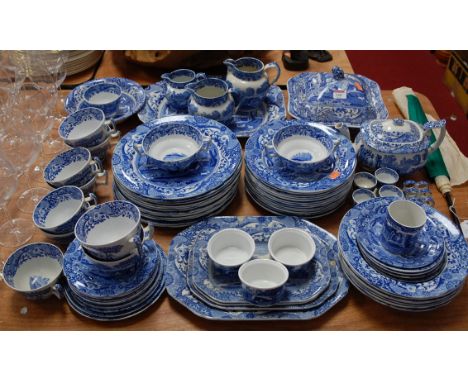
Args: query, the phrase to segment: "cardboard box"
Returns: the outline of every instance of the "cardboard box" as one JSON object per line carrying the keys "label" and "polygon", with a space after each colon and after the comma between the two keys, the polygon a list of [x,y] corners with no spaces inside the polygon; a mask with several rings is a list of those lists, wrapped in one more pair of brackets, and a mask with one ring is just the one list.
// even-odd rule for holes
{"label": "cardboard box", "polygon": [[453,92],[457,101],[461,106],[468,118],[468,51],[452,51],[444,76],[444,82]]}

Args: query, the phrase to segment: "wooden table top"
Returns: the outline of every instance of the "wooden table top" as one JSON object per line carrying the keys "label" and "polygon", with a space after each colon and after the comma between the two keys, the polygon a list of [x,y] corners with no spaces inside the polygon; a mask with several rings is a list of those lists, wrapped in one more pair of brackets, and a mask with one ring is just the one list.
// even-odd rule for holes
{"label": "wooden table top", "polygon": [[[65,302],[52,298],[46,301],[32,302],[12,291],[4,285],[0,285],[0,330],[106,330],[110,329],[125,330],[318,330],[447,330],[468,329],[468,288],[464,289],[451,304],[436,311],[423,313],[408,313],[396,311],[378,304],[357,291],[351,286],[347,297],[340,302],[322,317],[308,321],[240,322],[228,322],[210,321],[197,317],[165,293],[160,300],[146,312],[132,319],[113,323],[96,322],[82,317],[74,313]],[[237,197],[222,214],[242,216],[269,215],[269,213],[252,204],[244,192],[243,180],[241,181]],[[334,214],[312,221],[317,225],[336,235],[342,217],[352,205],[349,201]],[[468,216],[468,187],[457,187],[453,192],[460,216]],[[166,252],[171,240],[181,230],[169,229],[156,229],[154,237]],[[392,118],[401,116],[392,98],[391,91],[383,91],[383,97]],[[98,186],[97,193],[100,202],[112,200],[111,183],[112,175],[110,171],[109,186]],[[448,211],[445,201],[433,184],[431,186],[437,209],[448,216]],[[136,115],[119,126],[123,134],[139,124]],[[437,114],[427,97],[419,95],[424,110],[436,118]],[[37,230],[30,242],[47,241],[41,231]],[[5,248],[0,248],[1,259],[5,259],[11,251]],[[412,175],[412,179],[425,179],[424,171]],[[112,152],[110,148],[105,167],[110,169]],[[24,315],[19,312],[24,306],[29,311]]]}

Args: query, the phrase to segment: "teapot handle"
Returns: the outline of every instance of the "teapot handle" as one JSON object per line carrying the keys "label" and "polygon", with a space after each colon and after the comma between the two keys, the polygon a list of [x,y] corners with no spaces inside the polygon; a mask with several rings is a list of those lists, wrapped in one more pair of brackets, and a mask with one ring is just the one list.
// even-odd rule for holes
{"label": "teapot handle", "polygon": [[425,134],[428,135],[432,129],[440,128],[442,130],[441,131],[438,138],[436,142],[435,142],[429,147],[428,151],[428,155],[429,155],[439,148],[440,145],[444,139],[446,134],[446,119],[441,119],[443,120],[425,122],[424,126]]}
{"label": "teapot handle", "polygon": [[279,66],[276,62],[272,62],[265,65],[265,71],[269,70],[267,69],[273,69],[273,67],[276,71],[276,75],[272,81],[270,81],[268,80],[270,86],[276,83],[280,76],[281,72],[281,70]]}

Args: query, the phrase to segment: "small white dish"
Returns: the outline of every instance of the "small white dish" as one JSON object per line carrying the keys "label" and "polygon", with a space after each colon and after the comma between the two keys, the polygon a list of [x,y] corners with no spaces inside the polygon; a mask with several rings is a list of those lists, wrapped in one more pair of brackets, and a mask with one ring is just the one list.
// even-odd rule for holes
{"label": "small white dish", "polygon": [[368,172],[359,172],[355,174],[353,182],[354,182],[355,187],[362,189],[371,190],[373,190],[377,185],[377,180],[375,176]]}
{"label": "small white dish", "polygon": [[224,269],[230,269],[237,268],[251,259],[255,251],[255,243],[252,237],[246,232],[242,230],[233,228],[228,228],[215,233],[208,242],[207,247],[208,256],[213,263],[217,266]]}
{"label": "small white dish", "polygon": [[381,167],[376,170],[374,174],[379,184],[384,185],[394,185],[398,182],[399,178],[399,176],[397,172],[391,168]]}
{"label": "small white dish", "polygon": [[353,192],[352,197],[353,201],[355,205],[369,200],[375,198],[375,194],[371,191],[366,189],[358,189]]}
{"label": "small white dish", "polygon": [[384,185],[380,187],[378,191],[378,195],[381,197],[395,197],[404,198],[404,194],[402,190],[398,187],[393,185]]}

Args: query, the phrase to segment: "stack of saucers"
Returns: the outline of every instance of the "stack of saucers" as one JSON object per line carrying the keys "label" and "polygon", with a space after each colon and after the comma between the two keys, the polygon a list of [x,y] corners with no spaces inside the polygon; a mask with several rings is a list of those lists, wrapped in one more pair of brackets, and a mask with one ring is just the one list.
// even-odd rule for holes
{"label": "stack of saucers", "polygon": [[195,314],[204,318],[220,320],[304,320],[316,318],[329,310],[347,295],[348,285],[338,262],[337,238],[311,223],[296,217],[250,216],[246,217],[216,217],[197,223],[176,236],[170,246],[167,268],[167,288],[169,295]]}
{"label": "stack of saucers", "polygon": [[322,124],[294,121],[277,120],[256,131],[246,143],[245,152],[246,173],[245,178],[246,191],[256,203],[267,210],[276,214],[295,215],[310,218],[314,218],[330,214],[342,205],[352,187],[353,176],[356,166],[356,155],[351,142],[335,130]]}
{"label": "stack of saucers", "polygon": [[112,160],[112,167],[114,175],[114,194],[116,199],[129,200],[140,208],[144,220],[155,226],[170,227],[188,226],[205,217],[217,214],[226,208],[236,196],[241,166],[241,149],[235,135],[223,124],[203,117],[191,116],[174,116],[159,119],[139,126],[124,136],[115,148]]}
{"label": "stack of saucers", "polygon": [[410,311],[423,311],[435,309],[448,304],[462,290],[468,270],[468,246],[462,235],[449,219],[428,205],[398,198],[385,197],[372,199],[358,204],[345,215],[339,228],[340,262],[347,277],[356,288],[379,303],[401,310]]}
{"label": "stack of saucers", "polygon": [[68,303],[77,313],[89,318],[102,321],[110,321],[126,319],[146,310],[158,300],[164,290],[165,284],[165,256],[161,248],[151,239],[152,231],[149,227],[142,228],[139,209],[129,202],[114,201],[99,205],[83,214],[74,227],[76,239],[69,245],[64,256],[64,274],[67,280],[64,293]]}

